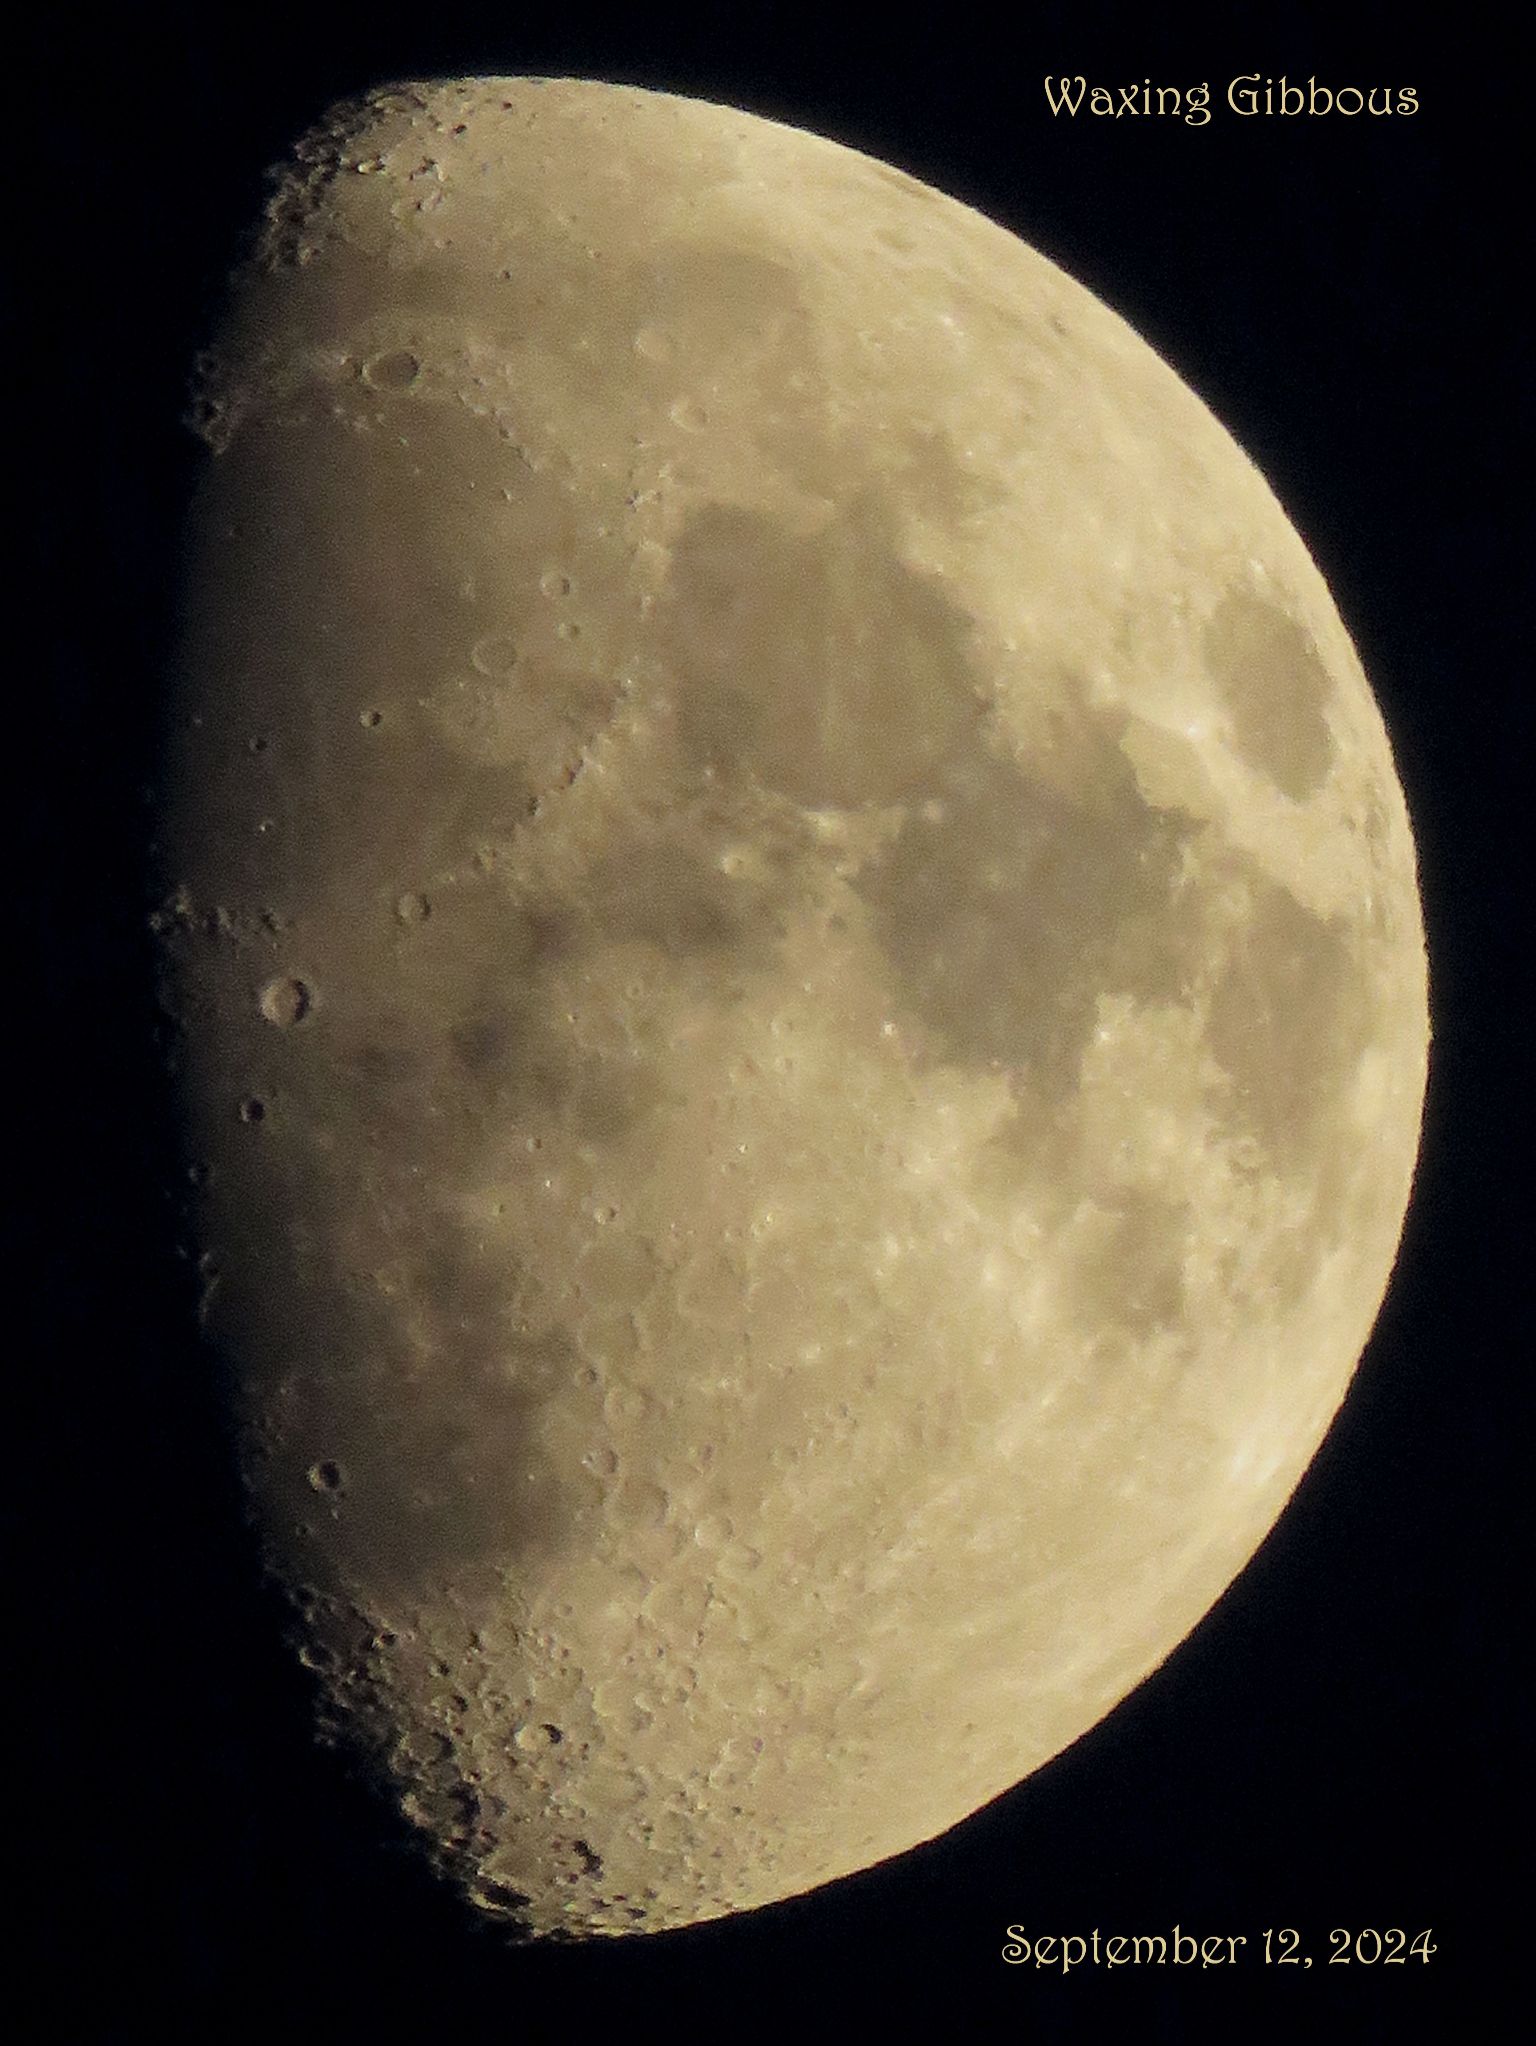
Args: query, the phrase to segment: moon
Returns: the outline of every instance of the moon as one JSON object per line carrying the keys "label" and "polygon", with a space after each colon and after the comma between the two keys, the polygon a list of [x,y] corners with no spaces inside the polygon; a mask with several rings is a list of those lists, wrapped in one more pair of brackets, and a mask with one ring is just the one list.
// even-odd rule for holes
{"label": "moon", "polygon": [[227,1362],[255,1531],[292,1609],[327,1731],[376,1771],[446,1877],[482,1910],[543,1937],[649,1933],[763,1905],[861,1869],[947,1830],[1089,1730],[1176,1647],[1263,1541],[1331,1424],[1386,1291],[1413,1179],[1428,1052],[1426,965],[1411,828],[1379,711],[1321,576],[1261,476],[1191,392],[1121,319],[1016,237],[956,201],[837,143],[722,106],[584,80],[478,79],[389,87],[331,110],[278,173],[196,384],[204,456],[190,517],[156,917],[211,1342]]}

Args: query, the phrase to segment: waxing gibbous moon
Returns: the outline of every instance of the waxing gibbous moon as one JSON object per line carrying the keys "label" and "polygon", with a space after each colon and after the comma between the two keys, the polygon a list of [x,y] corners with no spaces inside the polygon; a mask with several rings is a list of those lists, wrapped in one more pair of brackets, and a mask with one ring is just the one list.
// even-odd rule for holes
{"label": "waxing gibbous moon", "polygon": [[201,1318],[230,1366],[254,1518],[335,1730],[378,1771],[442,1868],[481,1907],[543,1934],[656,1931],[799,1893],[934,1837],[1053,1757],[1122,1699],[1192,1629],[1267,1534],[1335,1414],[1385,1291],[1411,1186],[1427,1060],[1426,968],[1410,828],[1380,716],[1322,579],[1261,477],[1196,398],[1117,315],[998,225],[847,147],[723,107],[597,82],[476,79],[387,89],[332,112],[282,169],[201,372],[195,420],[207,446],[192,510],[157,911],[206,1289]]}

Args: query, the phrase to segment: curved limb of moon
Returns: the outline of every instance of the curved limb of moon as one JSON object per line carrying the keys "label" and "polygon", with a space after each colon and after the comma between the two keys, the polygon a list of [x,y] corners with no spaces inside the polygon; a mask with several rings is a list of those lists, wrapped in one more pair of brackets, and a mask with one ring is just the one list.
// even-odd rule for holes
{"label": "curved limb of moon", "polygon": [[803,1891],[933,1836],[1055,1755],[1120,1700],[1198,1621],[1270,1529],[1335,1412],[1386,1287],[1411,1181],[1426,1059],[1425,965],[1409,826],[1379,714],[1322,580],[1259,475],[1163,362],[1087,292],[980,215],[838,145],[722,108],[588,82],[479,80],[387,90],[334,113],[294,154],[241,274],[195,410],[209,448],[191,529],[162,935],[206,1240],[222,1276],[206,1324],[235,1362],[253,1509],[336,1725],[380,1765],[431,1849],[480,1905],[546,1932],[656,1930]]}

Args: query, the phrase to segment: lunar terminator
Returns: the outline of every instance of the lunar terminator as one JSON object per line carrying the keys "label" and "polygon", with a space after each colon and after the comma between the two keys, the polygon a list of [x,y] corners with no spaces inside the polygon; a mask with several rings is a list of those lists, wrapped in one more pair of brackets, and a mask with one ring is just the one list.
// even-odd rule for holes
{"label": "lunar terminator", "polygon": [[478,1906],[545,1934],[662,1930],[798,1893],[931,1838],[1048,1760],[1114,1707],[1193,1627],[1266,1535],[1334,1415],[1384,1294],[1411,1184],[1427,1053],[1425,962],[1409,823],[1379,713],[1323,581],[1265,483],[1213,418],[1124,322],[1000,226],[839,144],[716,106],[592,82],[482,79],[390,88],[332,112],[283,169],[201,376],[195,417],[208,449],[192,513],[159,915],[202,1243],[218,1274],[202,1320],[231,1364],[254,1517],[337,1730],[375,1765],[435,1858]]}

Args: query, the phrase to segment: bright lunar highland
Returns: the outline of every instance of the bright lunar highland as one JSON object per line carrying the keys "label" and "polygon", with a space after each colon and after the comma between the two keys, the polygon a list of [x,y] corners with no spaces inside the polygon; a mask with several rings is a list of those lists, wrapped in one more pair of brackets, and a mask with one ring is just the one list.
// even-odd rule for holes
{"label": "bright lunar highland", "polygon": [[804,1891],[932,1838],[1039,1767],[1100,1719],[1186,1636],[1263,1540],[1334,1417],[1385,1292],[1411,1187],[1427,1062],[1426,964],[1410,827],[1381,718],[1323,581],[1262,478],[1204,407],[1121,319],[999,225],[845,146],[720,106],[581,80],[475,79],[382,89],[329,114],[281,170],[198,381],[202,439],[167,745],[159,932],[211,1340],[228,1361],[254,1520],[337,1731],[476,1904],[542,1934],[618,1934],[680,1926]]}

